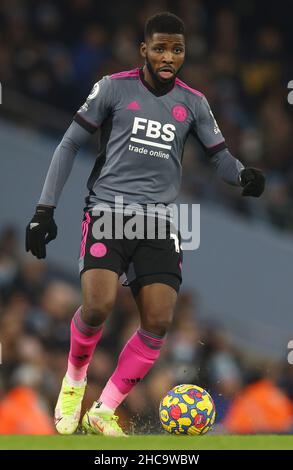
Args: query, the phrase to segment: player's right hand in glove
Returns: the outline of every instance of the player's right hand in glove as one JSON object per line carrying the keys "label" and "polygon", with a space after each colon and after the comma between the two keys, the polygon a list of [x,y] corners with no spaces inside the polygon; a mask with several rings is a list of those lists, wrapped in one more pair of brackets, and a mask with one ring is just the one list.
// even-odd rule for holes
{"label": "player's right hand in glove", "polygon": [[53,217],[54,213],[54,207],[38,205],[35,213],[32,219],[26,228],[26,252],[32,251],[30,252],[39,259],[46,257],[46,245],[52,240],[56,238],[57,234],[57,227]]}
{"label": "player's right hand in glove", "polygon": [[263,193],[265,186],[265,177],[261,170],[254,168],[244,168],[240,174],[240,183],[243,188],[242,196],[246,196],[259,197]]}

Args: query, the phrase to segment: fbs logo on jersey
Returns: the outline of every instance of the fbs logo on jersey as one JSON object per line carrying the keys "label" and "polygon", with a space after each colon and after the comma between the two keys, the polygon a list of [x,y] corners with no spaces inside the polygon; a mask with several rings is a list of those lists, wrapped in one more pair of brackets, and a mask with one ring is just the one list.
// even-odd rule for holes
{"label": "fbs logo on jersey", "polygon": [[[158,121],[137,117],[135,117],[133,122],[132,135],[137,135],[139,132],[140,138],[143,130],[143,137],[150,139],[161,139],[165,142],[169,143],[173,141],[175,137],[176,128],[173,124],[167,123],[163,125]],[[151,140],[145,140],[138,138],[131,137],[130,141],[146,144],[153,146],[171,149],[171,146],[158,142],[154,142]]]}

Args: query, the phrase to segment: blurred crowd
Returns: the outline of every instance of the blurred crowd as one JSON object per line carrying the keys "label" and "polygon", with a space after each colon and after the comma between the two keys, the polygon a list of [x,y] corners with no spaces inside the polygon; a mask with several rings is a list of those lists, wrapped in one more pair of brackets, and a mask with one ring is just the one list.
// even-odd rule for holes
{"label": "blurred crowd", "polygon": [[[214,399],[217,411],[216,432],[243,433],[270,432],[293,432],[293,367],[282,363],[270,363],[254,358],[253,362],[234,345],[218,322],[200,322],[200,303],[191,292],[182,290],[177,303],[175,319],[159,361],[142,383],[136,386],[118,410],[123,427],[129,432],[142,433],[162,433],[158,413],[160,400],[174,386],[181,383],[194,383],[208,390]],[[70,320],[81,302],[79,283],[48,264],[23,253],[17,233],[12,227],[7,227],[0,235],[0,332],[2,363],[0,367],[0,434],[53,434],[54,430],[52,417],[62,379],[66,370],[69,347]],[[88,386],[83,408],[88,408],[99,396],[105,384],[115,368],[118,356],[125,343],[138,326],[138,311],[129,289],[120,285],[115,310],[107,323],[103,337],[97,348],[88,373]]]}
{"label": "blurred crowd", "polygon": [[159,11],[170,10],[183,18],[186,24],[187,60],[180,77],[194,87],[206,94],[232,153],[246,165],[260,167],[265,171],[268,182],[265,194],[261,201],[247,200],[239,198],[239,191],[232,190],[214,178],[207,159],[191,139],[187,144],[184,159],[185,174],[183,180],[183,187],[193,198],[221,203],[247,216],[260,218],[282,229],[293,229],[292,194],[293,169],[292,150],[292,110],[287,101],[287,84],[293,77],[291,49],[292,35],[289,0],[284,0],[282,9],[271,8],[267,3],[250,0],[162,0],[137,2],[133,0],[122,2],[107,1],[102,3],[92,0],[2,0],[0,6],[0,80],[4,88],[14,89],[38,101],[54,105],[59,111],[67,110],[72,116],[84,101],[95,81],[106,74],[133,68],[142,64],[139,54],[139,45],[142,39],[145,20],[151,15]]}

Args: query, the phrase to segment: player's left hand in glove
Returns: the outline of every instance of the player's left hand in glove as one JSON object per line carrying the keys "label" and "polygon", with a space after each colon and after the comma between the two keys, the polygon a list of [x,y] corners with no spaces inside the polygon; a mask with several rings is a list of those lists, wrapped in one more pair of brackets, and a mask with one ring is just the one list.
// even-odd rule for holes
{"label": "player's left hand in glove", "polygon": [[57,235],[57,227],[53,217],[54,213],[54,207],[44,206],[37,206],[35,214],[30,222],[26,228],[26,252],[32,251],[30,252],[39,259],[46,257],[46,246],[50,241],[55,239]]}
{"label": "player's left hand in glove", "polygon": [[253,168],[244,168],[240,173],[239,179],[242,187],[243,187],[242,196],[248,196],[259,197],[263,193],[265,186],[265,177],[261,170]]}

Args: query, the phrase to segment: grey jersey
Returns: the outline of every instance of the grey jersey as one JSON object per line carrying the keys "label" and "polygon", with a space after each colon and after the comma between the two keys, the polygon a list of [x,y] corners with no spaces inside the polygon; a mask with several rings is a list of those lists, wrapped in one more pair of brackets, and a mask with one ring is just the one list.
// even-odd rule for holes
{"label": "grey jersey", "polygon": [[183,149],[188,134],[193,133],[199,140],[207,151],[211,155],[226,147],[225,142],[204,95],[188,86],[177,78],[172,90],[161,96],[157,96],[147,88],[138,69],[103,77],[94,87],[86,102],[77,113],[75,120],[88,131],[93,132],[100,127],[100,151],[95,165],[88,181],[89,196],[87,202],[89,208],[101,201],[113,203],[115,196],[123,196],[124,203],[161,203],[168,204],[175,201],[179,191],[181,179]]}
{"label": "grey jersey", "polygon": [[89,193],[86,199],[86,208],[90,209],[102,201],[114,206],[116,196],[123,196],[123,204],[168,204],[174,202],[178,194],[181,182],[182,156],[186,139],[189,134],[193,134],[202,145],[216,168],[218,175],[228,183],[237,185],[239,173],[243,168],[242,164],[229,153],[223,137],[206,99],[203,94],[176,78],[173,88],[161,95],[150,88],[143,79],[142,69],[136,69],[103,77],[93,88],[85,103],[78,111],[72,123],[54,154],[47,176],[39,203],[56,206],[63,187],[71,170],[75,155],[80,146],[84,144],[90,134],[99,129],[100,146],[97,158],[87,184]]}

